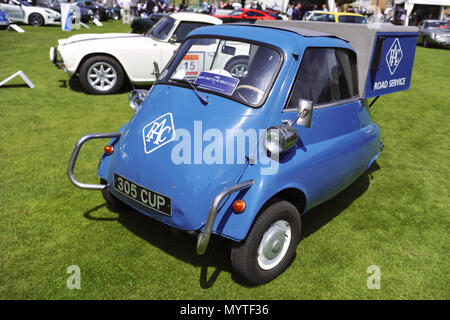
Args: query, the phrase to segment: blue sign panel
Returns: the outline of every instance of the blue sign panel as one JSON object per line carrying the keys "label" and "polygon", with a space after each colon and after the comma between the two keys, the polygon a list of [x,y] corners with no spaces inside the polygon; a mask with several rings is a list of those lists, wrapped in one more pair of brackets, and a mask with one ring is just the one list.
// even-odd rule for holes
{"label": "blue sign panel", "polygon": [[417,34],[383,34],[381,33],[377,35],[377,41],[381,44],[374,47],[374,51],[372,54],[372,64],[369,68],[367,77],[364,97],[368,98],[396,92],[409,89],[410,85],[416,45]]}
{"label": "blue sign panel", "polygon": [[201,72],[195,80],[195,84],[202,88],[215,91],[224,94],[228,95],[232,95],[239,82],[239,79],[208,72]]}

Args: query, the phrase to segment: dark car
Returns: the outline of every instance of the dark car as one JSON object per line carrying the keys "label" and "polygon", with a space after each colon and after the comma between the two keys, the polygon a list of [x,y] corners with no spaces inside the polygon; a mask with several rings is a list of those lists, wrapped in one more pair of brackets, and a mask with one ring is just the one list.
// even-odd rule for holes
{"label": "dark car", "polygon": [[132,31],[132,33],[142,34],[146,32],[152,28],[161,18],[165,16],[165,14],[159,13],[153,13],[155,14],[151,14],[148,18],[142,18],[134,19],[131,25]]}
{"label": "dark car", "polygon": [[242,22],[254,22],[258,20],[278,20],[273,15],[266,12],[260,10],[248,9],[239,9],[231,12],[227,15],[213,15],[220,19],[225,23]]}
{"label": "dark car", "polygon": [[449,22],[442,21],[438,20],[423,20],[418,24],[419,30],[418,39],[418,43],[421,43],[424,47],[428,47],[434,45],[439,46],[450,47],[450,26]]}
{"label": "dark car", "polygon": [[106,9],[102,5],[97,2],[93,0],[76,0],[78,1],[74,1],[74,3],[81,8],[84,8],[92,11],[93,13],[93,17],[96,18],[101,21],[105,21],[109,19],[109,17]]}
{"label": "dark car", "polygon": [[3,29],[7,29],[11,22],[10,18],[9,18],[7,13],[0,10],[0,30]]}
{"label": "dark car", "polygon": [[121,10],[120,6],[116,5],[115,5],[108,7],[106,10],[109,18],[114,20],[118,20],[121,19]]}
{"label": "dark car", "polygon": [[[61,4],[65,3],[69,3],[65,0],[37,0],[36,2],[36,6],[38,6],[52,9],[60,13],[61,13]],[[81,16],[80,18],[81,22],[85,23],[89,22],[93,13],[92,11],[83,7],[79,7]]]}

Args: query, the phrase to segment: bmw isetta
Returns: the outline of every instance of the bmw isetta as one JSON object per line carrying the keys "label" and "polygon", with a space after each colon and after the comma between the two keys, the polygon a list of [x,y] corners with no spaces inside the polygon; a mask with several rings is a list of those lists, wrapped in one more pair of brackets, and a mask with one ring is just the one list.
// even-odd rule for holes
{"label": "bmw isetta", "polygon": [[[157,80],[149,91],[135,90],[130,93],[130,105],[136,114],[117,132],[89,134],[81,138],[75,146],[68,168],[69,179],[79,188],[101,190],[106,201],[113,207],[128,206],[169,226],[197,234],[197,254],[205,253],[212,233],[232,240],[231,261],[234,272],[249,284],[256,285],[270,281],[282,273],[293,260],[300,240],[301,215],[342,191],[371,166],[383,148],[379,127],[371,120],[368,99],[389,93],[409,89],[414,58],[417,29],[391,26],[338,25],[310,22],[276,21],[245,25],[233,24],[199,28],[190,33],[170,61],[158,75]],[[88,184],[78,181],[73,174],[79,150],[86,141],[98,138],[111,138],[102,155],[97,172],[101,184]],[[232,59],[242,62],[239,75],[228,73],[224,68]]]}

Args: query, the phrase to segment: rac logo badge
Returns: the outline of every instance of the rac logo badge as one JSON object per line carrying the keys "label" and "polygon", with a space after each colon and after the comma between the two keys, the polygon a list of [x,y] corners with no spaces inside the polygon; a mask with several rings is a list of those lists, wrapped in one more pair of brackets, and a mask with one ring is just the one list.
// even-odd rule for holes
{"label": "rac logo badge", "polygon": [[392,44],[386,55],[386,60],[390,74],[393,75],[396,71],[402,59],[403,55],[402,49],[400,45],[400,41],[397,37]]}
{"label": "rac logo badge", "polygon": [[175,139],[175,130],[173,122],[173,118],[172,113],[166,113],[148,124],[143,128],[142,132],[143,136],[144,150],[147,155],[159,148]]}

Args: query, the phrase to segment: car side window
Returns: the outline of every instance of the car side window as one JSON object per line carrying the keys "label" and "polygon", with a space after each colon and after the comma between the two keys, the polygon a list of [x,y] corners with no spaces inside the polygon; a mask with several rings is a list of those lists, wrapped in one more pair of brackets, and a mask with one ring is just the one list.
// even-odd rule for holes
{"label": "car side window", "polygon": [[357,75],[356,66],[356,54],[350,50],[338,48],[309,48],[305,51],[286,109],[297,108],[299,99],[304,99],[311,100],[316,105],[327,104],[354,97],[358,95]]}
{"label": "car side window", "polygon": [[257,17],[264,16],[264,15],[254,11],[248,11],[247,14],[248,16],[253,17]]}
{"label": "car side window", "polygon": [[180,43],[184,40],[188,33],[197,28],[205,26],[206,26],[210,25],[206,23],[195,22],[191,22],[183,21],[178,26],[174,33],[176,36],[176,43]]}

